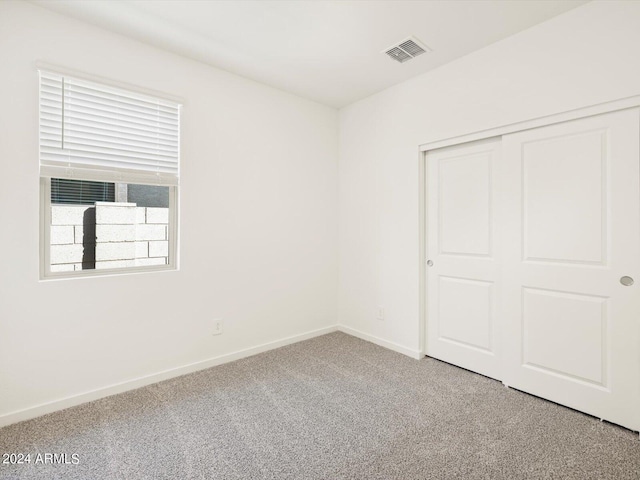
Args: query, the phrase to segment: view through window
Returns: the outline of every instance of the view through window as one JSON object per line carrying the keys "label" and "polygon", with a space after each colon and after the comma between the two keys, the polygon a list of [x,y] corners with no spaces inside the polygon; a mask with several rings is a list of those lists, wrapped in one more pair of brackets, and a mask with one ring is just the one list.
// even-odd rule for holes
{"label": "view through window", "polygon": [[133,184],[121,184],[52,178],[50,204],[50,272],[68,272],[84,270],[169,265],[170,217],[169,204],[171,187]]}

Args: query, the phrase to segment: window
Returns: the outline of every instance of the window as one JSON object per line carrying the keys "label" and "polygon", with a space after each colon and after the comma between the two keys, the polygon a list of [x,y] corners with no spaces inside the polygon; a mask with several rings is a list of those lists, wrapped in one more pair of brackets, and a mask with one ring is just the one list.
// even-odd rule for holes
{"label": "window", "polygon": [[43,278],[90,275],[128,271],[144,271],[152,269],[174,269],[176,265],[177,239],[177,191],[179,183],[179,147],[180,105],[176,102],[48,71],[40,71],[40,118],[41,246],[41,274]]}
{"label": "window", "polygon": [[98,182],[82,180],[51,178],[51,204],[91,204],[98,201],[107,202],[115,202],[115,184],[106,182]]}

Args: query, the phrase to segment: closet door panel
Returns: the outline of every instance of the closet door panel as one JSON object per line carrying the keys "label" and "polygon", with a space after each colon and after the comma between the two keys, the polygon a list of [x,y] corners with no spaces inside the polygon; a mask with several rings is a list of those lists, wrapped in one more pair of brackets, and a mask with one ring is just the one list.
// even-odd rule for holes
{"label": "closet door panel", "polygon": [[624,275],[640,279],[640,220],[639,117],[637,108],[582,119],[503,136],[503,249],[502,264],[504,329],[502,333],[505,367],[504,382],[511,386],[637,430],[640,426],[640,371],[639,350],[640,292],[637,285],[625,286],[620,282]]}
{"label": "closet door panel", "polygon": [[427,229],[428,242],[427,255],[431,265],[427,266],[427,296],[428,314],[427,337],[427,355],[440,359],[494,378],[500,378],[498,334],[498,318],[499,284],[498,267],[497,202],[496,187],[500,165],[500,143],[494,139],[432,152],[427,155],[428,212]]}

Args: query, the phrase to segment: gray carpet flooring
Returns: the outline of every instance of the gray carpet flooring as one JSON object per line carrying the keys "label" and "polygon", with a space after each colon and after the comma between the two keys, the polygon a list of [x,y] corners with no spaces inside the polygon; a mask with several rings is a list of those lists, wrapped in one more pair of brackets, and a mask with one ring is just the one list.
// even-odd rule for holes
{"label": "gray carpet flooring", "polygon": [[500,383],[432,359],[415,360],[341,333],[328,335],[0,429],[0,453],[65,453],[78,455],[79,465],[0,465],[1,479],[225,479],[513,479],[640,479],[640,441],[638,434],[515,390],[504,388]]}

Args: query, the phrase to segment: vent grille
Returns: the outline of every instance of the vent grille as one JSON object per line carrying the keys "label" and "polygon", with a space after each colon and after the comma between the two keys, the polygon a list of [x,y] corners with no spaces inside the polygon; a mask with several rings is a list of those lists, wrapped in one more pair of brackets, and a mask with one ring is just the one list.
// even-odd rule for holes
{"label": "vent grille", "polygon": [[384,50],[384,53],[394,60],[400,63],[403,63],[417,56],[429,51],[431,50],[414,37],[407,38],[398,44],[392,46]]}

